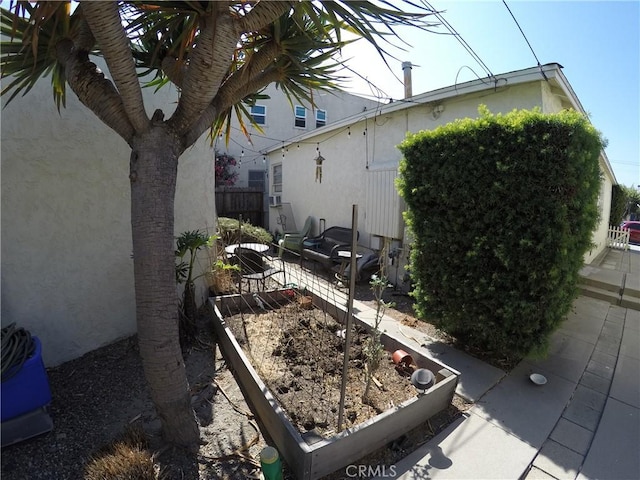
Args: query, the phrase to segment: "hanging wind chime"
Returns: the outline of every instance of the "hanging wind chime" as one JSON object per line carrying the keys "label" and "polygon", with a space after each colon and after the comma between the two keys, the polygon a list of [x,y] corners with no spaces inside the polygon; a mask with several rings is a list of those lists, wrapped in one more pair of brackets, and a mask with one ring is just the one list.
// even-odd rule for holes
{"label": "hanging wind chime", "polygon": [[319,146],[316,148],[317,152],[317,156],[314,160],[316,165],[315,172],[315,181],[319,183],[323,182],[322,181],[322,164],[325,159],[321,154],[319,150]]}

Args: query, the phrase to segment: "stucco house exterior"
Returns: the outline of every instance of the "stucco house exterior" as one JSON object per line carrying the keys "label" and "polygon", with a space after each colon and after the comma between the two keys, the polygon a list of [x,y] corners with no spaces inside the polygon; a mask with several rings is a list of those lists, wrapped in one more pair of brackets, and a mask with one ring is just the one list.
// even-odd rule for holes
{"label": "stucco house exterior", "polygon": [[[66,108],[58,112],[54,103],[49,78],[39,80],[28,94],[9,103],[2,97],[1,138],[2,235],[1,254],[1,310],[3,327],[13,322],[39,337],[43,346],[43,358],[47,366],[54,366],[136,332],[130,216],[129,149],[120,137],[103,124],[69,90]],[[265,150],[274,145],[274,138],[290,138],[345,117],[374,108],[378,103],[353,95],[322,93],[314,95],[316,108],[288,101],[280,90],[271,85],[264,93],[272,98],[260,100],[252,111],[264,131],[249,126],[251,142],[234,123],[230,143],[218,138],[214,146],[205,134],[180,157],[175,207],[175,234],[196,228],[214,234],[216,217],[215,194],[214,148],[242,160],[238,186],[255,186],[256,179],[264,181],[267,195]],[[148,115],[158,108],[163,109],[168,118],[177,102],[178,92],[172,85],[168,85],[155,93],[152,88],[142,90]],[[204,299],[205,291],[202,284],[197,296]],[[95,62],[106,71],[100,58]]]}
{"label": "stucco house exterior", "polygon": [[[431,129],[459,118],[477,118],[479,105],[484,104],[494,113],[538,107],[542,112],[551,113],[571,108],[584,113],[584,109],[562,71],[561,65],[554,63],[498,75],[493,79],[480,79],[431,91],[386,104],[300,136],[284,143],[285,156],[279,148],[268,152],[271,172],[271,195],[281,195],[282,201],[290,204],[296,219],[310,215],[317,219],[316,227],[322,218],[325,226],[351,226],[352,204],[358,204],[359,246],[379,251],[385,239],[390,243],[390,250],[395,256],[389,275],[392,282],[401,287],[410,243],[402,216],[404,205],[394,185],[401,153],[396,147],[408,132]],[[604,250],[606,244],[612,185],[617,182],[604,150],[599,157],[603,180],[599,199],[600,223],[593,235],[594,248],[586,255],[585,262],[589,262]],[[317,180],[315,159],[322,156],[322,181]],[[270,226],[273,231],[279,227],[272,220]]]}
{"label": "stucco house exterior", "polygon": [[[43,346],[43,358],[47,366],[54,366],[118,339],[134,334],[136,330],[130,213],[129,159],[131,150],[120,137],[101,122],[69,91],[66,108],[58,112],[54,103],[49,78],[40,80],[27,95],[6,104],[6,98],[2,98],[1,137],[1,232],[1,310],[3,327],[13,322],[39,337]],[[204,136],[180,158],[175,205],[175,235],[187,230],[201,229],[213,233],[215,224],[214,172],[210,145]],[[158,108],[165,110],[175,108],[178,92],[167,86],[154,95],[152,89],[145,89],[144,96],[148,115]]]}
{"label": "stucco house exterior", "polygon": [[313,107],[309,102],[293,99],[289,100],[283,92],[274,84],[270,84],[261,94],[269,97],[258,100],[249,110],[257,126],[245,121],[245,126],[249,135],[242,132],[240,124],[235,117],[232,122],[230,139],[227,143],[224,137],[215,140],[215,149],[220,153],[227,153],[238,161],[237,169],[238,177],[234,186],[263,188],[264,193],[264,218],[269,219],[269,194],[268,170],[265,154],[268,150],[281,147],[282,139],[288,139],[311,132],[351,116],[370,110],[374,110],[379,104],[375,101],[340,91],[318,91],[313,94]]}

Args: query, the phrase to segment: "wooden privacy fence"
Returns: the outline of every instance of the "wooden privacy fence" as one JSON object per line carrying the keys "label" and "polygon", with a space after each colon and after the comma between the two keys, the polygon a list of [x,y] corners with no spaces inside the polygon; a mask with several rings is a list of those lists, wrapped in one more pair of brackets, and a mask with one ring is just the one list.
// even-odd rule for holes
{"label": "wooden privacy fence", "polygon": [[263,201],[264,194],[262,189],[251,187],[238,188],[234,187],[217,187],[215,191],[215,199],[217,214],[220,217],[237,218],[242,215],[243,220],[250,222],[254,226],[266,227],[263,210],[264,206]]}
{"label": "wooden privacy fence", "polygon": [[616,227],[610,226],[608,230],[607,246],[612,248],[619,249],[627,250],[629,243],[629,230]]}

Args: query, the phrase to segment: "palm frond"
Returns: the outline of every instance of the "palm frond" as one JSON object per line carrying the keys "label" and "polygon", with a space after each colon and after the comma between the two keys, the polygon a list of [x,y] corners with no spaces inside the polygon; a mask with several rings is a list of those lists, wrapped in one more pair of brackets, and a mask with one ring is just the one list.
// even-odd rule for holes
{"label": "palm frond", "polygon": [[[164,79],[161,65],[164,57],[170,55],[180,61],[186,61],[197,37],[202,14],[206,13],[206,8],[198,2],[128,2],[123,18],[129,19],[126,29],[129,37],[132,41],[134,58],[137,68],[145,68],[145,76],[155,72],[155,79]],[[162,80],[161,84],[167,83]]]}
{"label": "palm frond", "polygon": [[216,138],[224,134],[225,144],[229,144],[231,136],[231,127],[234,116],[238,122],[238,127],[243,135],[250,140],[250,134],[247,128],[247,122],[260,133],[265,133],[261,126],[254,121],[248,108],[247,107],[255,104],[259,99],[270,98],[266,95],[256,94],[252,94],[244,99],[240,102],[230,107],[220,114],[209,130],[207,137],[210,141],[210,145],[213,146]]}
{"label": "palm frond", "polygon": [[[294,101],[310,104],[314,108],[314,93],[321,90],[330,91],[340,90],[342,83],[348,78],[339,75],[342,65],[334,59],[344,46],[356,40],[343,40],[342,33],[347,30],[374,43],[383,57],[386,53],[384,49],[376,45],[375,38],[396,35],[394,26],[414,24],[431,12],[423,10],[416,13],[404,13],[385,2],[374,4],[370,2],[301,2],[295,4],[295,8],[258,32],[246,32],[226,78],[229,79],[251,61],[254,55],[269,44],[277,43],[280,53],[264,71],[276,72],[276,84],[286,95],[292,107]],[[212,141],[221,132],[230,133],[230,122],[235,113],[240,125],[244,127],[244,120],[252,120],[248,111],[241,105],[225,111],[213,124],[210,133]]]}
{"label": "palm frond", "polygon": [[0,8],[0,28],[3,36],[9,40],[0,42],[1,78],[12,77],[11,81],[2,89],[1,95],[11,92],[8,103],[21,93],[25,96],[40,78],[51,75],[53,97],[58,109],[66,104],[66,79],[63,68],[56,59],[55,48],[58,41],[71,35],[79,20],[77,16],[71,15],[70,2],[40,2],[34,5],[21,1],[15,4],[14,11]]}
{"label": "palm frond", "polygon": [[[351,42],[343,38],[346,31],[373,44],[384,60],[389,57],[386,45],[402,42],[397,27],[409,26],[425,30],[435,25],[427,20],[433,12],[428,4],[422,0],[396,2],[389,0],[365,1],[338,1],[318,1],[290,2],[291,8],[278,19],[256,31],[241,32],[233,59],[223,83],[243,73],[242,81],[249,85],[255,75],[269,73],[263,78],[277,79],[276,84],[293,100],[313,104],[313,91],[340,89],[344,78],[340,76],[341,65],[335,59],[342,48]],[[65,69],[56,61],[55,46],[62,38],[73,38],[82,20],[81,7],[71,14],[70,2],[17,0],[10,9],[2,8],[0,25],[3,37],[10,40],[0,42],[2,78],[12,77],[2,90],[2,95],[10,93],[9,102],[17,95],[28,93],[40,77],[51,75],[53,94],[58,109],[65,104]],[[151,77],[146,86],[158,89],[170,81],[162,69],[163,59],[169,56],[180,65],[188,66],[192,49],[196,48],[201,25],[221,5],[214,2],[199,1],[123,0],[119,5],[140,77]],[[241,129],[251,117],[247,108],[250,97],[236,99],[237,105],[226,110],[212,126],[212,131],[222,132],[233,115],[241,119]],[[238,18],[250,14],[258,0],[232,0],[226,4],[230,10],[220,12]],[[278,53],[264,66],[267,55],[263,55],[261,61],[252,63],[258,52],[275,46]]]}
{"label": "palm frond", "polygon": [[[331,32],[339,42],[342,31],[348,31],[365,40],[373,45],[388,66],[387,57],[394,58],[381,44],[380,40],[389,45],[401,48],[396,42],[405,43],[397,31],[398,27],[407,26],[423,30],[427,30],[438,23],[428,21],[428,17],[435,13],[426,3],[405,0],[400,3],[381,0],[376,2],[364,1],[337,1],[315,2],[300,2],[299,7],[309,18],[318,19],[324,18],[331,26]],[[316,24],[322,24],[317,19]]]}

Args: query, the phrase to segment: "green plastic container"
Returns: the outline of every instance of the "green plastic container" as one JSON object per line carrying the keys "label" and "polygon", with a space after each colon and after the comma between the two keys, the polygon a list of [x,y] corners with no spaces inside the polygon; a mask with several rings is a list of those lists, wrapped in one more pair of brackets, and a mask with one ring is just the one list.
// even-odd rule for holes
{"label": "green plastic container", "polygon": [[282,470],[282,466],[278,451],[273,447],[267,445],[260,453],[260,461],[262,470],[265,480],[283,480]]}

